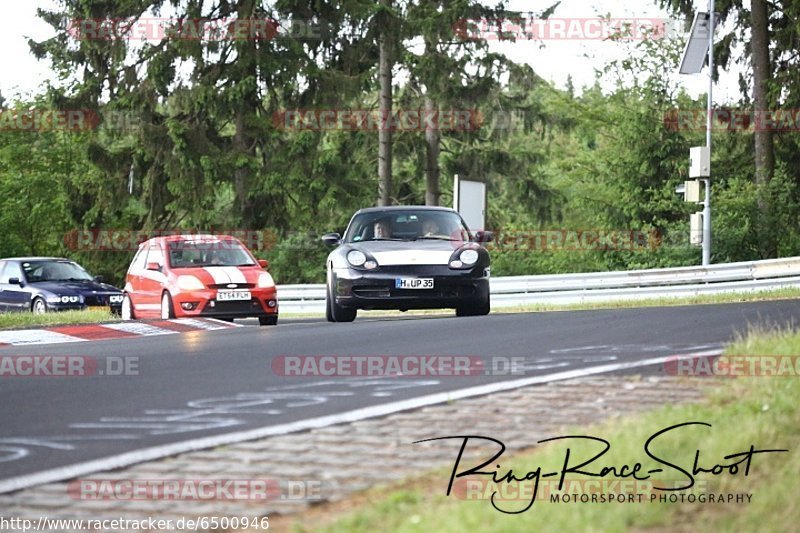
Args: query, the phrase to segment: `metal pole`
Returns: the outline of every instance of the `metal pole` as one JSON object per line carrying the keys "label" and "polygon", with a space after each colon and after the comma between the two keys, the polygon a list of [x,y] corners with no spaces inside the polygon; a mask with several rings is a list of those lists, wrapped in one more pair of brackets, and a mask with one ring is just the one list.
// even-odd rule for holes
{"label": "metal pole", "polygon": [[[713,99],[713,70],[714,66],[713,53],[715,25],[715,0],[709,0],[709,22],[708,73],[709,79],[707,109],[707,120],[706,143],[709,153],[709,171],[711,167],[712,125]],[[711,181],[710,177],[704,180],[705,184],[705,194],[703,214],[702,264],[704,266],[710,265],[711,243]]]}

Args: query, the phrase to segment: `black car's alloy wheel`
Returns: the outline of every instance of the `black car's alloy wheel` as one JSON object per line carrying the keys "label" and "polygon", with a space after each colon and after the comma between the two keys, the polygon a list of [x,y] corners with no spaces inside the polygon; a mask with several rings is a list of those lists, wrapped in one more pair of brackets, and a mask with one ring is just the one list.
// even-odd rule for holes
{"label": "black car's alloy wheel", "polygon": [[329,322],[351,322],[355,320],[358,310],[345,308],[336,304],[333,294],[333,288],[329,284],[326,296],[326,317]]}

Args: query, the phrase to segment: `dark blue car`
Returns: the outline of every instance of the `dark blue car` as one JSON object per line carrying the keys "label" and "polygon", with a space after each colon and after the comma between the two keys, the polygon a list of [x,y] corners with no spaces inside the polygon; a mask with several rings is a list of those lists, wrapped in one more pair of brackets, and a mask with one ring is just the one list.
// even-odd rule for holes
{"label": "dark blue car", "polygon": [[78,264],[67,259],[59,258],[31,257],[0,259],[0,312],[24,312],[31,311],[36,314],[64,310],[109,309],[118,315],[121,308],[123,296],[122,291],[110,285],[103,283],[101,278],[92,276]]}

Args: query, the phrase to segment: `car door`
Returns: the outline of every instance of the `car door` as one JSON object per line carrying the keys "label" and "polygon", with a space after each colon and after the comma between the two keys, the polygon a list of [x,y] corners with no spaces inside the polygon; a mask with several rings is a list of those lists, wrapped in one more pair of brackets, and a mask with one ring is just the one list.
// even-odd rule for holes
{"label": "car door", "polygon": [[134,308],[143,303],[142,294],[143,294],[141,285],[142,273],[144,271],[148,248],[145,244],[139,248],[132,261],[127,273],[125,286],[125,290],[128,294]]}
{"label": "car door", "polygon": [[[3,289],[4,285],[0,284],[0,312],[7,311],[7,305],[5,301],[5,295]],[[6,264],[6,261],[0,261],[0,279],[2,279],[2,273]]]}
{"label": "car door", "polygon": [[[3,269],[0,275],[0,285],[3,309],[5,311],[13,311],[20,312],[30,310],[31,298],[29,291],[24,289],[25,279],[22,269],[19,263],[15,261],[6,261]],[[19,283],[10,283],[11,280],[15,280]]]}
{"label": "car door", "polygon": [[[148,314],[160,314],[160,308],[162,289],[166,280],[164,255],[158,242],[149,245],[144,268],[141,272],[141,279],[140,283],[142,304],[138,307]],[[146,268],[152,265],[158,265],[158,270]]]}

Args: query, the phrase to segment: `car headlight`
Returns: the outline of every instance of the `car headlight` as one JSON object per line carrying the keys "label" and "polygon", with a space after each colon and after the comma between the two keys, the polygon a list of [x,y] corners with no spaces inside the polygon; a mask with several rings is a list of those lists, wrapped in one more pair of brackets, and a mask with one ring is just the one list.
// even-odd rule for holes
{"label": "car headlight", "polygon": [[459,260],[465,265],[471,265],[476,263],[479,257],[478,251],[472,249],[468,249],[461,252],[459,256]]}
{"label": "car headlight", "polygon": [[357,267],[363,266],[367,259],[365,254],[358,250],[351,250],[347,255],[347,259],[350,264]]}
{"label": "car headlight", "polygon": [[60,298],[60,302],[65,304],[72,303],[78,303],[80,300],[79,296],[61,296]]}
{"label": "car headlight", "polygon": [[189,291],[196,290],[200,290],[204,289],[204,285],[199,279],[194,276],[190,275],[180,275],[177,280],[177,287],[181,290]]}
{"label": "car headlight", "polygon": [[273,279],[269,273],[261,273],[258,278],[257,287],[260,288],[268,288],[274,286],[274,283]]}
{"label": "car headlight", "polygon": [[113,304],[117,303],[121,303],[123,300],[123,295],[113,295],[109,296],[109,303]]}

